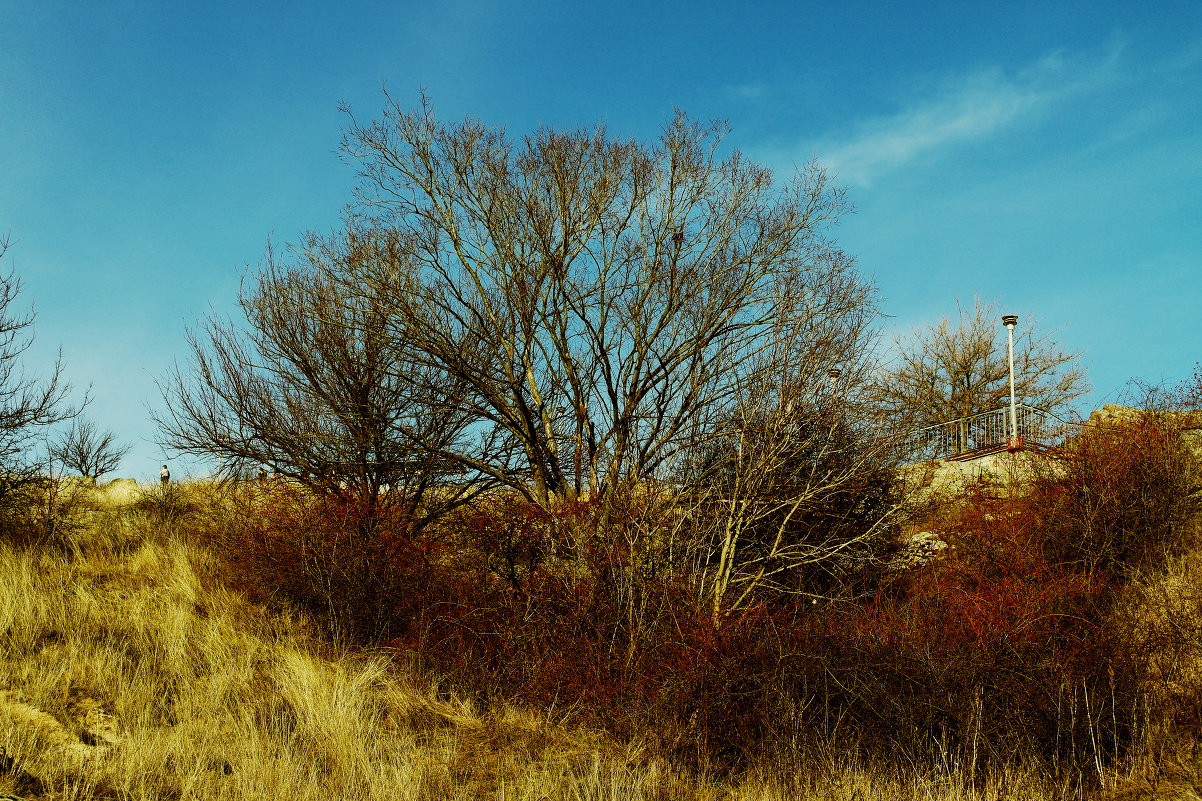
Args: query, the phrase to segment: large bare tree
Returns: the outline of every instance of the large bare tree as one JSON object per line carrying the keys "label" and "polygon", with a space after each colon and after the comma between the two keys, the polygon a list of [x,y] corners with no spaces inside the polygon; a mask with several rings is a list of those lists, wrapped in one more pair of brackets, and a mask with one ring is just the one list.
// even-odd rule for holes
{"label": "large bare tree", "polygon": [[217,459],[223,472],[237,476],[261,465],[323,495],[352,494],[371,512],[381,504],[401,501],[424,516],[455,499],[456,491],[427,492],[446,477],[446,463],[437,461],[439,452],[449,448],[464,428],[454,409],[429,407],[417,390],[433,388],[447,394],[443,377],[423,377],[424,368],[412,362],[405,339],[397,338],[389,323],[393,303],[372,290],[352,292],[329,276],[367,269],[392,269],[395,255],[384,240],[351,229],[329,236],[312,235],[282,256],[269,248],[261,268],[246,279],[239,299],[244,325],[212,316],[190,333],[192,363],[187,371],[178,367],[161,383],[165,409],[156,416],[166,445],[178,451]]}
{"label": "large bare tree", "polygon": [[[977,298],[970,309],[958,306],[957,320],[945,319],[895,339],[893,360],[880,371],[875,384],[874,397],[881,413],[899,429],[912,429],[963,418],[1000,408],[1010,396],[1007,335],[997,304]],[[1018,402],[1056,413],[1062,413],[1089,389],[1080,353],[1065,351],[1050,332],[1041,331],[1037,320],[1023,316],[1015,330],[1015,394]]]}
{"label": "large bare tree", "polygon": [[427,393],[447,409],[474,419],[475,440],[440,450],[472,475],[490,476],[545,506],[576,495],[603,496],[622,486],[678,475],[683,456],[725,429],[742,398],[763,378],[762,357],[775,353],[782,374],[805,353],[805,368],[822,372],[850,356],[875,312],[875,291],[829,237],[830,228],[848,208],[843,194],[817,166],[809,165],[782,179],[723,145],[724,126],[700,124],[677,112],[653,143],[615,138],[602,126],[564,130],[542,129],[517,139],[477,121],[441,122],[427,101],[408,111],[389,98],[382,119],[362,125],[351,115],[343,150],[360,171],[358,212],[405,257],[405,270],[380,262],[357,263],[344,279],[351,285],[389,293],[395,305],[388,324],[422,367],[455,380],[456,394]]}

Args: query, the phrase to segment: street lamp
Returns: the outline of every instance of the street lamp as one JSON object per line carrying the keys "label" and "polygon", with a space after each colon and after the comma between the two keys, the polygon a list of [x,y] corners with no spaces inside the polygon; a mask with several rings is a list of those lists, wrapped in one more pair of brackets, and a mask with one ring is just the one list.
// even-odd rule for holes
{"label": "street lamp", "polygon": [[1009,383],[1010,389],[1010,436],[1007,446],[1008,452],[1015,453],[1023,449],[1022,441],[1018,434],[1017,427],[1016,402],[1014,377],[1013,333],[1018,319],[1017,315],[1009,314],[1002,316],[1002,321],[1008,332]]}
{"label": "street lamp", "polygon": [[831,390],[832,398],[835,396],[837,387],[837,382],[842,373],[841,369],[837,367],[833,367],[828,370],[828,375],[831,380]]}

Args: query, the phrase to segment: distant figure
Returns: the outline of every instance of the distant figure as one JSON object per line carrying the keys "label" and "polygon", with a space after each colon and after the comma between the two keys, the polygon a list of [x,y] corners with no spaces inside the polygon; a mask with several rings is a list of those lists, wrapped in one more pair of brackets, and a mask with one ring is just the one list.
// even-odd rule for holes
{"label": "distant figure", "polygon": [[165,486],[169,483],[170,479],[170,472],[166,464],[164,464],[160,472],[160,480],[162,485]]}
{"label": "distant figure", "polygon": [[268,478],[268,474],[264,467],[260,467],[258,471],[258,480],[260,485],[264,485]]}

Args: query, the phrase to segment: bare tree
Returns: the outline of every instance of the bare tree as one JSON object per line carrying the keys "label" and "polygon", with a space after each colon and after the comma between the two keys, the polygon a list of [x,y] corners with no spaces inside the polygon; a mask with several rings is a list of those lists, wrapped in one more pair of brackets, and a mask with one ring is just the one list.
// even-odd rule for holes
{"label": "bare tree", "polygon": [[131,446],[119,444],[114,433],[110,431],[100,431],[92,420],[76,416],[68,429],[51,444],[50,455],[64,466],[94,480],[116,469],[124,457],[131,450]]}
{"label": "bare tree", "polygon": [[[843,352],[845,368],[815,369],[829,364],[830,351],[793,354],[790,361],[766,353],[758,371],[761,380],[752,383],[717,436],[694,450],[686,466],[685,500],[692,521],[698,591],[717,627],[725,616],[762,598],[765,592],[817,596],[848,595],[847,583],[858,570],[877,562],[898,506],[894,491],[894,458],[889,439],[873,429],[862,409],[864,380],[870,367],[862,353]],[[862,343],[859,337],[846,337],[841,344],[846,350]]]}
{"label": "bare tree", "polygon": [[[32,309],[22,312],[13,308],[20,291],[20,281],[12,271],[0,275],[0,498],[23,486],[44,466],[45,460],[35,455],[33,444],[51,426],[71,418],[79,410],[68,405],[66,399],[71,387],[63,380],[63,364],[60,356],[50,368],[48,377],[39,378],[25,371],[23,356],[33,343],[34,314]],[[0,259],[6,253],[11,241],[0,237]]]}
{"label": "bare tree", "polygon": [[[875,383],[874,396],[880,412],[898,428],[914,428],[964,418],[999,408],[1009,397],[1009,375],[1006,332],[995,303],[983,302],[978,296],[970,310],[958,306],[958,320],[945,319],[895,340],[894,361],[881,371]],[[1037,320],[1022,318],[1015,332],[1015,392],[1018,402],[1056,413],[1089,390],[1081,355],[1063,350],[1050,333],[1040,332]]]}
{"label": "bare tree", "polygon": [[[685,455],[718,432],[761,376],[754,367],[768,351],[813,350],[824,336],[855,340],[864,329],[841,322],[875,314],[875,293],[827,234],[847,208],[843,193],[813,164],[779,183],[770,171],[723,147],[724,125],[703,126],[677,112],[654,143],[618,139],[601,126],[563,131],[541,129],[518,140],[476,121],[440,123],[427,100],[410,112],[389,99],[382,119],[364,126],[351,117],[343,152],[360,169],[359,211],[406,256],[412,269],[398,271],[379,261],[356,265],[347,278],[349,285],[388,289],[396,305],[388,323],[422,366],[455,380],[456,395],[429,393],[449,410],[469,416],[479,438],[448,443],[440,452],[476,475],[490,476],[544,507],[574,496],[604,496],[625,485],[675,476]],[[826,364],[849,352],[842,344],[830,347]]]}
{"label": "bare tree", "polygon": [[262,465],[323,495],[354,495],[370,516],[379,506],[402,502],[421,516],[433,513],[427,502],[436,497],[436,505],[454,502],[456,491],[427,492],[445,476],[446,463],[437,461],[437,450],[449,448],[464,428],[453,410],[431,409],[416,390],[442,386],[441,378],[425,376],[422,366],[413,364],[405,340],[395,337],[387,325],[393,304],[372,290],[351,292],[328,276],[397,266],[384,240],[350,229],[328,237],[311,235],[284,260],[269,247],[262,267],[247,280],[238,300],[246,320],[245,327],[212,316],[189,334],[193,363],[187,371],[177,367],[161,384],[166,410],[156,415],[166,445],[178,451],[217,459],[223,473],[243,475]]}

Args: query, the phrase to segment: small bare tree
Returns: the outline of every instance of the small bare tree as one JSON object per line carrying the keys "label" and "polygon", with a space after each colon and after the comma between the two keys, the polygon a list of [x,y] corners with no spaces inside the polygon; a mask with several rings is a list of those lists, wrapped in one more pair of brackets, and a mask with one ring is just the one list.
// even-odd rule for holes
{"label": "small bare tree", "polygon": [[116,469],[131,449],[131,445],[118,443],[113,432],[99,430],[93,421],[77,416],[71,423],[70,427],[51,444],[50,455],[65,467],[94,480]]}
{"label": "small bare tree", "polygon": [[243,475],[262,465],[322,495],[351,495],[358,499],[369,521],[377,508],[403,501],[414,514],[428,515],[457,498],[455,489],[429,493],[445,476],[447,464],[434,455],[461,436],[464,422],[451,410],[431,407],[420,394],[426,387],[446,387],[412,360],[407,342],[390,329],[391,300],[372,290],[347,292],[347,286],[329,278],[353,271],[397,268],[385,241],[352,229],[327,237],[311,235],[284,260],[269,247],[262,267],[251,276],[239,299],[246,326],[212,317],[190,334],[193,364],[188,371],[177,367],[161,384],[166,410],[156,415],[167,447],[216,460],[227,475]]}
{"label": "small bare tree", "polygon": [[[971,309],[958,308],[958,320],[945,319],[895,340],[894,360],[882,369],[875,383],[874,397],[879,412],[899,429],[914,428],[968,417],[999,408],[1009,397],[1009,375],[1006,333],[996,304],[976,298]],[[1063,350],[1052,334],[1039,331],[1038,320],[1021,319],[1015,335],[1015,393],[1019,402],[1053,412],[1061,412],[1089,389],[1081,354]]]}

